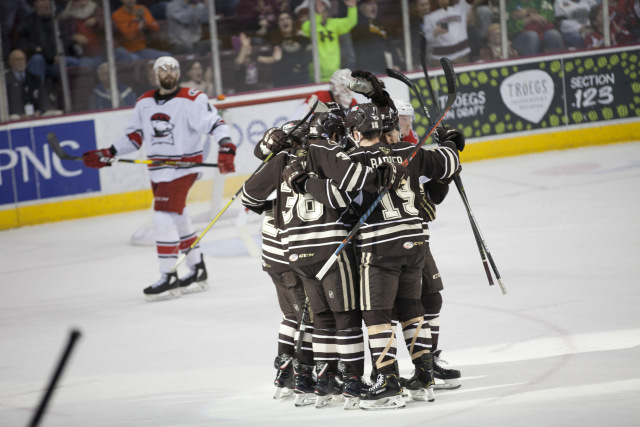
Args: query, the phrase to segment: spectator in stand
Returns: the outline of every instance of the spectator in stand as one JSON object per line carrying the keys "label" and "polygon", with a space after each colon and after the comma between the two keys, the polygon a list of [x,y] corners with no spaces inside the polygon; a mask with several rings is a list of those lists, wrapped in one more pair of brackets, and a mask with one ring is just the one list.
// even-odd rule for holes
{"label": "spectator in stand", "polygon": [[274,86],[279,87],[305,84],[310,82],[307,67],[311,60],[311,55],[309,39],[300,35],[295,31],[293,17],[290,12],[281,12],[278,16],[278,31],[271,34],[270,39],[273,49],[271,56],[258,56],[257,61],[264,64],[273,64],[274,70]]}
{"label": "spectator in stand", "polygon": [[470,15],[468,25],[468,34],[470,42],[471,51],[471,58],[476,59],[479,55],[479,50],[483,47],[487,30],[490,24],[500,22],[499,4],[499,0],[483,0],[479,2],[475,2],[474,13]]}
{"label": "spectator in stand", "polygon": [[[480,49],[478,62],[501,60],[502,59],[508,59],[502,57],[502,35],[500,25],[499,23],[495,23],[488,26],[485,38],[485,45]],[[518,57],[517,52],[511,46],[511,42],[508,42],[508,58],[514,58]]]}
{"label": "spectator in stand", "polygon": [[240,33],[239,36],[232,36],[232,43],[237,54],[235,61],[234,88],[235,92],[246,92],[258,89],[258,71],[257,67],[256,56],[253,52],[251,38],[244,33]]}
{"label": "spectator in stand", "polygon": [[72,48],[75,56],[79,58],[79,65],[94,68],[104,62],[104,53],[105,49],[104,40],[104,16],[102,8],[92,0],[70,0],[60,16],[61,24],[69,35],[73,43]]}
{"label": "spectator in stand", "polygon": [[5,75],[5,79],[10,120],[15,120],[32,117],[38,117],[43,113],[42,102],[43,86],[39,77],[27,71],[27,58],[25,54],[22,50],[16,49],[9,54],[9,72]]}
{"label": "spectator in stand", "polygon": [[276,0],[240,0],[236,9],[235,16],[240,32],[251,33],[261,37],[265,37],[268,31],[276,27],[276,17],[279,11],[279,2]]}
{"label": "spectator in stand", "polygon": [[469,62],[471,50],[467,30],[467,24],[469,17],[473,12],[473,8],[480,0],[474,0],[473,6],[464,0],[461,0],[454,4],[452,0],[438,0],[439,8],[426,15],[424,21],[424,26],[425,34],[429,43],[433,45],[433,53],[430,60],[430,66],[439,66],[439,61],[441,57],[448,57],[454,63],[464,63]]}
{"label": "spectator in stand", "polygon": [[116,50],[123,60],[153,59],[163,56],[169,56],[170,53],[150,48],[147,47],[146,36],[146,32],[156,32],[160,29],[158,24],[151,14],[148,8],[143,5],[137,5],[135,0],[121,0],[122,6],[112,13],[112,20],[117,30],[116,38],[121,45]]}
{"label": "spectator in stand", "polygon": [[136,86],[136,92],[140,94],[144,94],[148,91],[158,89],[159,85],[157,79],[156,73],[153,67],[155,60],[150,60],[145,64],[144,69],[144,81]]}
{"label": "spectator in stand", "polygon": [[204,56],[211,49],[209,41],[202,40],[202,24],[209,22],[209,17],[207,7],[199,0],[173,0],[168,6],[166,12],[168,23],[168,33],[170,49],[174,54],[185,53],[197,53]]}
{"label": "spectator in stand", "polygon": [[[430,0],[414,0],[410,5],[410,21],[411,43],[413,57],[415,61],[419,56],[420,43],[424,33],[424,29],[423,25],[425,16],[431,12],[431,4]],[[431,55],[431,46],[427,44],[427,50],[426,55],[428,61]]]}
{"label": "spectator in stand", "polygon": [[556,25],[562,34],[565,45],[570,48],[580,49],[584,48],[584,38],[589,28],[589,14],[592,6],[596,5],[596,0],[555,0],[554,9],[555,7]]}
{"label": "spectator in stand", "polygon": [[26,0],[2,0],[0,3],[0,37],[2,41],[2,48],[3,56],[0,60],[6,60],[10,52],[12,44],[12,34],[15,28],[14,28],[21,20],[26,18],[31,12]]}
{"label": "spectator in stand", "polygon": [[[109,78],[109,64],[105,62],[98,66],[97,71],[98,84],[93,90],[93,92],[89,102],[89,110],[100,110],[113,108],[112,103],[110,79]],[[122,83],[118,83],[119,107],[125,107],[134,106],[136,102],[136,96],[132,88]]]}
{"label": "spectator in stand", "polygon": [[180,84],[179,86],[193,88],[199,90],[207,95],[208,99],[214,97],[214,88],[212,76],[212,69],[209,65],[205,71],[200,61],[194,60],[185,67],[186,74],[189,80]]}
{"label": "spectator in stand", "polygon": [[[50,0],[34,0],[33,5],[34,11],[22,23],[18,31],[20,39],[18,45],[19,48],[29,56],[27,68],[29,72],[38,76],[44,85],[47,78],[52,78],[54,82],[58,81],[59,75],[59,59],[57,50],[51,4]],[[66,66],[77,66],[79,61],[76,57],[66,55]],[[69,47],[69,40],[65,33],[61,31],[61,39],[65,52]]]}
{"label": "spectator in stand", "polygon": [[[604,47],[604,28],[603,11],[601,3],[592,7],[590,11],[590,20],[591,26],[585,37],[585,47],[591,49]],[[633,43],[634,38],[630,31],[616,23],[615,17],[616,13],[612,6],[609,8],[610,24],[610,42],[611,46],[623,45]]]}
{"label": "spectator in stand", "polygon": [[561,50],[564,46],[561,33],[555,28],[555,13],[553,5],[549,0],[509,0],[506,5],[506,11],[508,15],[507,25],[508,37],[512,42],[514,48],[520,56],[526,56],[538,54],[543,51],[548,52]]}
{"label": "spectator in stand", "polygon": [[616,8],[616,14],[617,18],[616,21],[619,25],[628,29],[633,35],[635,40],[640,40],[640,0],[618,0],[618,5]]}
{"label": "spectator in stand", "polygon": [[[344,18],[329,18],[331,3],[327,0],[316,0],[315,5],[315,9],[316,27],[318,39],[318,53],[320,65],[320,81],[328,81],[334,72],[340,68],[341,64],[341,54],[339,36],[350,32],[357,23],[357,15],[356,0],[343,0],[344,4],[348,7],[347,16]],[[311,28],[309,20],[306,20],[301,27],[302,33],[309,38],[311,34]],[[307,1],[296,8],[295,14],[308,12],[309,2]],[[311,63],[309,68],[311,80],[314,81],[313,70],[313,66]]]}
{"label": "spectator in stand", "polygon": [[351,31],[351,35],[355,52],[357,67],[375,74],[385,74],[386,68],[400,69],[401,57],[388,31],[378,20],[378,0],[359,0],[358,7],[358,20],[357,24]]}

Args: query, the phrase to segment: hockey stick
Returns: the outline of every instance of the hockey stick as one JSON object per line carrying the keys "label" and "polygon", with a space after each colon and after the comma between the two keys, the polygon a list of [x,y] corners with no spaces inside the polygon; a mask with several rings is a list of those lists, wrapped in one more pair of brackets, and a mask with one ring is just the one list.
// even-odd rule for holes
{"label": "hockey stick", "polygon": [[80,331],[76,330],[72,330],[67,345],[50,381],[46,391],[34,415],[29,424],[29,427],[34,427],[38,426],[44,413],[58,381],[77,340],[81,335]]}
{"label": "hockey stick", "polygon": [[[176,262],[169,272],[175,273],[180,264],[184,261],[189,253],[196,247],[199,242],[209,230],[242,192],[244,185],[244,183],[220,211],[191,245],[190,247],[180,254]],[[288,134],[292,134],[297,128],[311,116],[318,106],[319,100],[316,100],[312,107],[308,112],[303,119],[298,122],[291,130]],[[248,181],[262,169],[269,160],[274,156],[272,152],[258,167],[247,180]]]}
{"label": "hockey stick", "polygon": [[[139,160],[101,157],[100,161],[106,163],[129,163],[153,165],[167,165],[183,167],[195,167],[199,166],[214,167],[218,167],[217,163],[186,162],[182,161],[160,160]],[[47,140],[53,151],[60,159],[65,160],[82,161],[83,157],[72,156],[64,150],[60,144],[55,133],[51,132],[47,134]]]}
{"label": "hockey stick", "polygon": [[[478,224],[474,216],[459,174],[455,174],[453,180],[460,195],[468,215],[469,219],[483,264],[490,286],[494,284],[487,262],[488,260],[499,284],[503,295],[507,293],[505,285],[499,273],[496,265],[483,237]],[[430,95],[437,113],[439,111],[439,107],[428,72],[426,65],[426,59],[424,53],[426,49],[426,38],[423,33],[420,43],[420,57],[423,71]],[[442,58],[441,62],[446,58]]]}
{"label": "hockey stick", "polygon": [[[401,81],[409,87],[417,98],[426,117],[431,126],[433,123],[423,98],[420,92],[412,81],[402,74],[392,69],[387,69],[387,74],[391,77]],[[490,286],[494,284],[484,250],[479,236],[473,222],[473,218],[469,217],[476,242]],[[424,38],[422,38],[421,53],[421,60],[424,71],[428,81],[428,75],[426,69],[426,61],[424,57],[424,50],[427,46],[424,46]],[[430,92],[434,105],[436,102],[432,90]],[[443,57],[440,61],[449,61],[448,58]],[[437,104],[435,106],[437,112],[439,112],[439,108]],[[458,177],[459,180],[459,174],[456,174],[454,178]]]}
{"label": "hockey stick", "polygon": [[299,328],[299,332],[298,337],[296,342],[295,351],[296,354],[300,354],[301,348],[304,340],[304,336],[307,325],[309,321],[310,314],[309,313],[309,300],[307,296],[303,309],[303,312]]}
{"label": "hockey stick", "polygon": [[[410,162],[416,155],[428,138],[434,131],[436,127],[443,119],[455,101],[457,96],[457,91],[455,73],[450,63],[442,63],[448,87],[448,96],[444,111],[439,116],[435,124],[430,126],[427,132],[418,143],[408,157],[404,159],[402,165],[407,167]],[[359,219],[355,226],[351,230],[335,251],[329,258],[316,276],[317,280],[321,280],[335,262],[340,253],[352,239],[366,220],[388,192],[392,186],[386,186],[380,193],[367,210]]]}

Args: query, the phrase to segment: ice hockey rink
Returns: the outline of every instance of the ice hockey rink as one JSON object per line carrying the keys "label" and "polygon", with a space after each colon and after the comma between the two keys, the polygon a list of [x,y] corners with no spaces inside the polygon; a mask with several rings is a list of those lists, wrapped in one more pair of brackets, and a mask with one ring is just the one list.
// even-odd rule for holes
{"label": "ice hockey rink", "polygon": [[[273,401],[277,331],[280,317],[273,284],[261,270],[260,260],[249,256],[236,232],[239,200],[202,240],[211,286],[208,292],[157,303],[146,303],[141,290],[157,279],[155,248],[130,245],[131,234],[149,219],[149,210],[33,226],[0,232],[0,426],[26,426],[39,402],[73,327],[83,332],[41,422],[41,426],[360,426],[638,426],[640,415],[640,142],[541,153],[463,164],[462,179],[474,213],[509,293],[488,284],[462,201],[453,185],[431,229],[431,246],[445,284],[440,346],[450,366],[462,370],[462,389],[437,393],[435,403],[407,401],[405,409],[386,411],[344,411],[341,406],[294,408],[292,400]],[[401,374],[409,376],[412,368],[405,348],[398,349]],[[258,239],[259,217],[249,218],[249,229]]]}

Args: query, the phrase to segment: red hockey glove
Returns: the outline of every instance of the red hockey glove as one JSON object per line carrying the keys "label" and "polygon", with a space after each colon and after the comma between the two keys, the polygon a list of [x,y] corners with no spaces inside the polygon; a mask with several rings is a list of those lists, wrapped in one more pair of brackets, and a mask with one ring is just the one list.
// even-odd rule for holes
{"label": "red hockey glove", "polygon": [[398,189],[402,184],[408,175],[407,168],[401,164],[388,162],[383,162],[377,168],[379,172],[380,176],[380,186],[386,187],[390,186],[394,189]]}
{"label": "red hockey glove", "polygon": [[115,153],[115,149],[111,146],[110,148],[93,150],[83,153],[82,157],[84,165],[88,167],[93,168],[99,169],[105,166],[111,166],[111,163],[100,160],[103,159],[110,159],[114,158]]}
{"label": "red hockey glove", "polygon": [[218,156],[218,167],[219,171],[223,174],[235,172],[234,160],[236,152],[236,147],[229,138],[225,138],[220,141],[219,145]]}
{"label": "red hockey glove", "polygon": [[444,143],[446,141],[450,141],[454,143],[458,151],[463,151],[465,144],[465,138],[463,134],[459,130],[453,129],[447,126],[443,126],[436,129],[436,130],[440,144]]}
{"label": "red hockey glove", "polygon": [[302,194],[306,193],[305,185],[307,180],[309,179],[309,176],[302,166],[302,164],[297,161],[293,160],[283,171],[282,176],[285,181],[292,190],[294,192],[298,194]]}

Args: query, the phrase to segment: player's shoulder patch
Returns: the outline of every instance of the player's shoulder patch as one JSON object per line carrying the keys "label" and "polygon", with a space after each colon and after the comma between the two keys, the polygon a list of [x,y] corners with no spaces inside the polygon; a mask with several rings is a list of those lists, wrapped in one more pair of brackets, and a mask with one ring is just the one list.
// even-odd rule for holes
{"label": "player's shoulder patch", "polygon": [[194,88],[182,87],[176,96],[176,97],[181,98],[186,98],[192,100],[194,100],[199,94],[204,93],[199,90]]}

